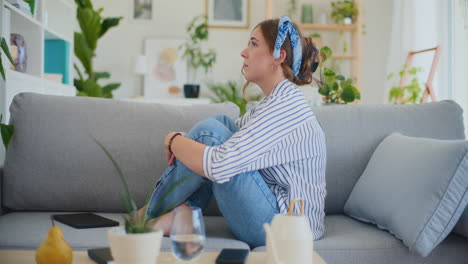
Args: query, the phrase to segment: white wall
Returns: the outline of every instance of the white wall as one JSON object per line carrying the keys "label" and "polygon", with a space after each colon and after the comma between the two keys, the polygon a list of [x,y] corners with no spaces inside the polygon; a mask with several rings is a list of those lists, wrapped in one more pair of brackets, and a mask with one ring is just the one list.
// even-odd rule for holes
{"label": "white wall", "polygon": [[[148,37],[173,37],[186,38],[186,27],[193,17],[205,13],[205,0],[168,0],[154,1],[153,7],[154,19],[150,21],[135,21],[130,19],[131,0],[110,1],[106,0],[93,0],[94,7],[104,7],[103,16],[123,16],[124,18],[118,27],[112,29],[99,41],[95,63],[96,70],[108,70],[112,76],[111,81],[122,82],[122,86],[114,94],[116,98],[126,98],[138,95],[143,84],[142,78],[132,73],[135,56],[144,52],[144,39]],[[217,62],[213,70],[207,77],[216,80],[239,80],[241,76],[240,71],[242,63],[240,52],[245,47],[251,29],[232,29],[228,30],[210,29],[209,41],[205,46],[215,48],[218,53]],[[251,28],[264,18],[263,1],[253,0],[251,6],[250,24]]]}
{"label": "white wall", "polygon": [[[185,27],[195,15],[205,13],[205,0],[154,0],[153,10],[155,18],[152,22],[132,21],[130,17],[131,0],[93,0],[95,7],[104,7],[104,16],[121,16],[125,18],[118,27],[112,29],[99,41],[95,66],[98,71],[105,70],[110,72],[112,76],[111,81],[122,82],[122,86],[114,94],[116,98],[126,98],[138,95],[143,83],[141,77],[133,74],[133,65],[135,56],[143,52],[143,42],[146,37],[185,37]],[[391,22],[392,0],[364,0],[363,22],[367,25],[367,34],[363,36],[363,66],[362,103],[384,103],[386,96],[382,93],[386,74],[388,43]],[[218,52],[217,62],[212,73],[208,74],[208,78],[219,81],[226,81],[230,79],[241,80],[240,68],[242,60],[239,54],[246,44],[251,28],[259,22],[264,19],[264,0],[250,0],[250,29],[232,30],[210,29],[210,37],[208,46],[215,48]],[[287,13],[287,0],[277,0],[277,7]],[[314,0],[313,3],[329,0]]]}

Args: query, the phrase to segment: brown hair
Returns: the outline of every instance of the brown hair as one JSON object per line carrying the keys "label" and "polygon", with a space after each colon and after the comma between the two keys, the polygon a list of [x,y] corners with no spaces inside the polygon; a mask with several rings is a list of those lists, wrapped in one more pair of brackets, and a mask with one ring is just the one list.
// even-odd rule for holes
{"label": "brown hair", "polygon": [[[315,55],[316,59],[320,59],[319,54],[313,54],[316,52],[312,50],[305,58],[307,52],[308,46],[316,46],[311,37],[303,37],[299,27],[294,22],[293,24],[299,34],[301,42],[302,48],[302,63],[301,67],[297,76],[293,77],[292,65],[293,61],[293,56],[291,44],[289,34],[286,38],[281,48],[286,51],[286,57],[284,61],[281,65],[285,76],[288,80],[298,85],[302,85],[309,84],[314,80],[310,68],[312,63],[312,59]],[[260,27],[260,29],[272,54],[273,54],[274,46],[277,37],[278,29],[279,19],[270,19],[262,22],[257,25],[254,30],[258,27]],[[246,82],[243,88],[243,92],[245,95],[245,90],[250,82]],[[305,77],[303,80],[298,76],[301,75]]]}

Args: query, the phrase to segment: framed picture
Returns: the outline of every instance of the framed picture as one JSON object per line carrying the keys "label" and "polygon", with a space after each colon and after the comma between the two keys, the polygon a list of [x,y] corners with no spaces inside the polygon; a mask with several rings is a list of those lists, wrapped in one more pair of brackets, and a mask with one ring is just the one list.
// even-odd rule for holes
{"label": "framed picture", "polygon": [[183,97],[183,86],[187,79],[187,63],[185,59],[182,59],[182,52],[177,48],[184,42],[184,38],[147,38],[145,41],[145,56],[147,57],[149,70],[149,74],[145,75],[144,88],[144,98],[174,98]]}
{"label": "framed picture", "polygon": [[153,0],[130,0],[133,2],[132,15],[133,16],[131,16],[133,20],[151,20],[153,16]]}
{"label": "framed picture", "polygon": [[243,29],[249,28],[249,0],[206,0],[206,13],[208,20],[208,26],[212,28],[222,28]]}

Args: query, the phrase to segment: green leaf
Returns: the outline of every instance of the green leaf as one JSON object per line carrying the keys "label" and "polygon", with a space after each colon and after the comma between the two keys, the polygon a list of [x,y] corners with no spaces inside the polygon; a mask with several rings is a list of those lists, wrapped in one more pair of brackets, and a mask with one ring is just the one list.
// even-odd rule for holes
{"label": "green leaf", "polygon": [[[11,138],[14,132],[14,125],[8,125],[1,123],[0,125],[0,129],[2,140],[6,150],[8,149],[8,146]],[[1,114],[0,116],[0,120],[1,120],[3,116]]]}
{"label": "green leaf", "polygon": [[[1,47],[8,59],[11,63],[13,66],[14,64],[14,62],[9,51],[9,47],[6,42],[5,38],[1,37]],[[1,52],[0,54],[1,56]]]}
{"label": "green leaf", "polygon": [[74,84],[75,88],[79,91],[83,91],[83,81],[79,79],[74,79]]}
{"label": "green leaf", "polygon": [[82,64],[88,76],[91,76],[93,72],[92,63],[93,52],[91,49],[88,45],[84,37],[81,33],[75,32],[74,37],[74,48],[75,54],[78,58]]}
{"label": "green leaf", "polygon": [[342,75],[336,75],[336,80],[340,80],[343,81],[347,79]]}
{"label": "green leaf", "polygon": [[77,16],[83,36],[87,43],[89,48],[93,51],[97,48],[97,41],[101,33],[102,27],[100,22],[101,18],[99,14],[90,8],[77,8]]}
{"label": "green leaf", "polygon": [[330,90],[331,90],[329,86],[327,84],[323,84],[319,89],[318,91],[321,95],[325,96],[329,96]]}
{"label": "green leaf", "polygon": [[3,66],[2,55],[0,52],[0,73],[4,81],[5,80],[6,80],[5,72]]}
{"label": "green leaf", "polygon": [[320,49],[320,52],[323,56],[323,62],[324,62],[332,57],[333,52],[332,51],[330,47],[326,46],[325,46]]}
{"label": "green leaf", "polygon": [[102,97],[102,89],[95,81],[91,79],[87,79],[83,84],[83,91],[91,97]]}
{"label": "green leaf", "polygon": [[83,81],[84,79],[82,74],[76,63],[74,63],[74,68],[76,71],[80,79],[80,81]]}
{"label": "green leaf", "polygon": [[77,93],[76,96],[88,97],[88,94],[82,91],[81,91]]}
{"label": "green leaf", "polygon": [[105,153],[107,156],[111,161],[118,173],[121,179],[124,189],[124,195],[128,201],[131,201],[127,204],[130,208],[129,213],[132,211],[138,211],[136,205],[131,197],[131,194],[129,190],[127,180],[121,169],[110,153],[104,146],[104,145],[95,138],[91,136],[93,139]]}
{"label": "green leaf", "polygon": [[123,19],[123,17],[111,17],[109,18],[105,18],[102,23],[101,31],[99,37],[102,37],[109,29],[118,25],[121,19]]}
{"label": "green leaf", "polygon": [[96,82],[100,79],[106,79],[110,78],[110,74],[107,72],[95,72],[94,75],[94,79]]}
{"label": "green leaf", "polygon": [[339,86],[337,82],[336,82],[334,82],[331,87],[331,90],[336,92],[337,90],[338,92]]}
{"label": "green leaf", "polygon": [[113,90],[114,90],[120,87],[121,83],[110,83],[112,84],[108,84],[103,87],[102,88],[102,93],[105,94],[111,94]]}
{"label": "green leaf", "polygon": [[355,95],[355,99],[358,100],[362,99],[361,98],[361,94],[358,88],[354,86],[351,86],[352,89]]}
{"label": "green leaf", "polygon": [[355,100],[355,96],[354,92],[352,88],[353,87],[348,85],[342,88],[341,98],[343,99],[343,101],[347,103],[352,102]]}

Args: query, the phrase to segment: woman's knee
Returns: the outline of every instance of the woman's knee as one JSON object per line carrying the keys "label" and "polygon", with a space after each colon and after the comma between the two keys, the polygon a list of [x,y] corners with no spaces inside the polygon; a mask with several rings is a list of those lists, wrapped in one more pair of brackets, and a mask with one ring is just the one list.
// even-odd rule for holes
{"label": "woman's knee", "polygon": [[219,114],[221,115],[216,115],[211,118],[215,119],[227,127],[230,131],[234,133],[239,129],[236,124],[234,120],[233,120],[228,116],[224,114]]}
{"label": "woman's knee", "polygon": [[[217,145],[222,143],[231,137],[233,133],[223,124],[217,120],[213,118],[208,118],[210,119],[203,120],[195,124],[189,132],[188,131],[187,137],[205,144],[209,145]],[[202,137],[204,141],[209,140],[210,142],[205,142],[200,140]],[[212,140],[217,141],[210,144]]]}

